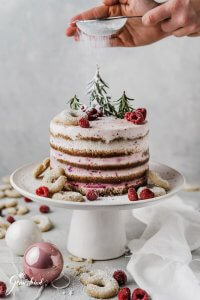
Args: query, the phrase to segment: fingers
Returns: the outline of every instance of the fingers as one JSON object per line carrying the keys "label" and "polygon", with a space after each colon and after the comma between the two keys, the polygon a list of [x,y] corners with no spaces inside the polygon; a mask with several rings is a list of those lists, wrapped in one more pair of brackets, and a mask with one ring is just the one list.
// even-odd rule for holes
{"label": "fingers", "polygon": [[142,20],[144,25],[153,26],[161,22],[161,27],[162,31],[168,34],[171,34],[177,37],[181,37],[193,34],[197,34],[200,30],[199,31],[200,22],[196,12],[191,4],[191,1],[187,0],[169,0],[169,1],[151,10],[144,15]]}
{"label": "fingers", "polygon": [[110,47],[124,47],[124,46],[121,40],[117,37],[115,38],[111,38],[109,42]]}
{"label": "fingers", "polygon": [[109,8],[107,6],[103,5],[91,9],[80,14],[72,18],[71,22],[73,22],[77,20],[87,20],[101,18],[105,18],[109,17]]}
{"label": "fingers", "polygon": [[174,31],[172,34],[177,37],[191,36],[192,37],[198,36],[200,31],[200,24],[199,26],[195,25],[189,25],[191,26],[187,26]]}
{"label": "fingers", "polygon": [[128,4],[128,0],[103,0],[104,5],[111,6],[118,4]]}
{"label": "fingers", "polygon": [[196,13],[192,10],[189,10],[187,14],[181,13],[180,14],[175,16],[170,19],[163,22],[162,21],[161,27],[164,32],[173,32],[180,29],[181,28],[187,28],[186,30],[187,32],[187,29],[189,34],[191,30],[196,30],[195,25],[196,24],[197,26],[198,20],[197,22],[197,17]]}
{"label": "fingers", "polygon": [[149,11],[143,16],[142,20],[144,25],[149,26],[153,26],[164,20],[169,18],[171,15],[168,4],[169,3],[165,3]]}
{"label": "fingers", "polygon": [[75,21],[80,20],[86,20],[100,18],[105,18],[109,17],[109,7],[104,5],[101,6],[97,7],[96,7],[87,11],[77,15],[72,18],[70,24],[66,30],[66,35],[69,37],[71,37],[75,35],[77,31],[77,29]]}
{"label": "fingers", "polygon": [[103,2],[105,5],[110,6],[114,5],[119,4],[119,0],[104,0]]}
{"label": "fingers", "polygon": [[77,30],[77,28],[73,26],[69,26],[66,30],[66,34],[69,38],[70,37],[74,36]]}
{"label": "fingers", "polygon": [[199,37],[200,35],[200,31],[189,35],[187,36],[189,37]]}

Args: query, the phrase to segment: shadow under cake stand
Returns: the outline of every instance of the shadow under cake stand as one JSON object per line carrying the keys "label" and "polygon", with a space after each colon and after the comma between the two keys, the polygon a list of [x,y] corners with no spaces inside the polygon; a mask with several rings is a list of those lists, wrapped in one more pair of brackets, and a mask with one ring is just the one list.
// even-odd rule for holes
{"label": "shadow under cake stand", "polygon": [[150,162],[150,169],[159,173],[163,178],[168,180],[170,184],[170,190],[166,195],[147,200],[141,200],[133,202],[129,201],[127,195],[117,196],[102,197],[95,201],[91,202],[86,200],[85,202],[68,202],[46,198],[35,195],[35,191],[41,184],[41,180],[35,179],[32,174],[36,164],[28,164],[16,170],[11,176],[11,184],[20,194],[40,204],[59,207],[66,209],[72,209],[73,211],[68,238],[67,247],[69,252],[75,256],[86,258],[91,258],[97,260],[104,260],[113,259],[121,256],[125,253],[126,237],[125,228],[122,211],[125,210],[135,209],[144,207],[154,205],[166,200],[179,191],[184,186],[184,177],[178,171],[158,162]]}

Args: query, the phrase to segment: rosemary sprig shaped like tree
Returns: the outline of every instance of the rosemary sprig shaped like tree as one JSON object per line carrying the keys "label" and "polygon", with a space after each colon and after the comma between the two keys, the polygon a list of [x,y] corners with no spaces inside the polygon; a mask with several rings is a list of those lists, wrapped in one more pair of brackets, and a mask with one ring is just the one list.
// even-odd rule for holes
{"label": "rosemary sprig shaped like tree", "polygon": [[76,95],[68,101],[69,104],[71,109],[74,110],[79,110],[82,105],[80,102],[80,101],[77,97]]}
{"label": "rosemary sprig shaped like tree", "polygon": [[104,81],[100,75],[99,71],[99,67],[97,65],[97,69],[94,77],[88,84],[87,90],[87,94],[90,95],[90,106],[102,111],[103,115],[107,116],[116,115],[116,111],[114,106],[111,102],[111,97],[107,95],[107,89],[109,89],[109,87],[105,81]]}
{"label": "rosemary sprig shaped like tree", "polygon": [[124,90],[122,97],[121,95],[121,98],[114,102],[116,103],[118,107],[117,116],[119,118],[124,118],[125,113],[128,112],[132,112],[134,109],[132,105],[131,101],[134,101],[134,99],[127,97],[126,93],[125,92]]}

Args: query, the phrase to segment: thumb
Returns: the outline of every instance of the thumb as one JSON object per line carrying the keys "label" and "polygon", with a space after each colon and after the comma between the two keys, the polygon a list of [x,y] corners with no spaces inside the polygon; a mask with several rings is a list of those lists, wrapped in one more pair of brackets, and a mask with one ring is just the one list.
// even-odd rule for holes
{"label": "thumb", "polygon": [[108,6],[112,6],[120,3],[119,0],[103,0],[103,4]]}

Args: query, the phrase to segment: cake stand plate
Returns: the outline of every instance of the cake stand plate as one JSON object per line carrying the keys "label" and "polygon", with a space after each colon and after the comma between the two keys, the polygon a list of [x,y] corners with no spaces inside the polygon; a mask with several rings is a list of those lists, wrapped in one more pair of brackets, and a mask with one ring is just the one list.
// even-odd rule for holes
{"label": "cake stand plate", "polygon": [[143,200],[132,202],[129,201],[127,195],[103,197],[93,202],[87,201],[79,203],[80,202],[66,202],[59,200],[54,200],[50,198],[46,198],[35,195],[35,191],[41,184],[41,180],[34,178],[32,174],[36,164],[32,164],[26,165],[16,170],[11,176],[11,184],[19,193],[28,198],[39,203],[73,210],[73,212],[68,239],[67,247],[70,253],[76,256],[86,258],[92,258],[96,260],[104,260],[116,258],[124,254],[126,243],[126,237],[124,224],[122,210],[126,210],[144,207],[154,205],[166,200],[179,191],[184,186],[184,177],[178,171],[158,162],[150,162],[150,169],[157,172],[165,179],[169,181],[171,188],[167,195],[148,200]]}

